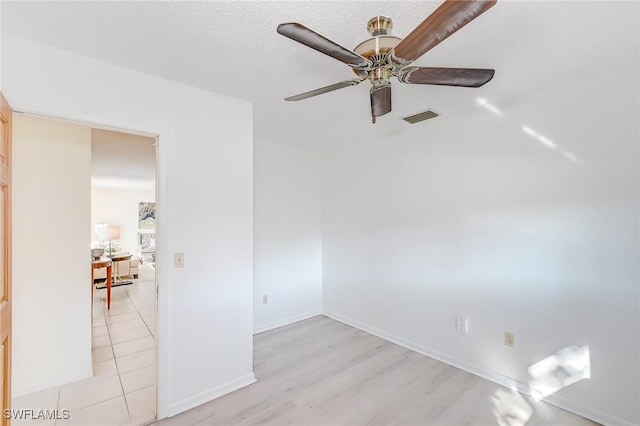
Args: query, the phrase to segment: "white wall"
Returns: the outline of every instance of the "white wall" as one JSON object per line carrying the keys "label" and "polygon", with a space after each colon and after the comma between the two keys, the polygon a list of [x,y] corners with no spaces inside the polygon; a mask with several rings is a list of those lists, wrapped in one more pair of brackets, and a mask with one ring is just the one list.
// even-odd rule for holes
{"label": "white wall", "polygon": [[138,229],[138,206],[139,202],[155,202],[155,191],[150,190],[115,188],[108,188],[91,186],[91,223],[92,241],[97,240],[97,236],[93,232],[95,223],[108,223],[116,226],[120,226],[121,234],[121,239],[115,243],[121,245],[121,251],[127,252],[137,255],[138,249],[138,243],[137,239]]}
{"label": "white wall", "polygon": [[88,253],[90,209],[91,147],[91,131],[89,127],[57,121],[14,115],[13,126],[13,204],[12,208],[13,224],[13,345],[12,392],[15,397],[92,376],[91,341],[91,292]]}
{"label": "white wall", "polygon": [[[19,39],[3,34],[3,91],[14,109],[159,135],[157,258],[156,267],[159,290],[158,313],[158,410],[160,418],[180,412],[255,381],[252,370],[252,109],[250,104],[57,49]],[[173,269],[173,252],[185,252],[185,268]],[[89,240],[89,222],[84,229]]]}
{"label": "white wall", "polygon": [[[570,345],[589,345],[592,377],[559,391],[549,399],[573,411],[608,424],[639,424],[639,250],[638,245],[639,191],[638,150],[640,116],[637,62],[628,66],[570,81],[559,77],[557,85],[502,104],[495,102],[504,114],[500,117],[478,105],[469,115],[443,116],[415,126],[398,136],[356,145],[348,144],[327,158],[324,177],[323,250],[324,308],[328,314],[504,384],[529,381],[528,366]],[[524,124],[556,143],[557,149],[549,148],[521,129]],[[466,335],[455,332],[455,316],[469,317],[470,333]],[[516,348],[503,346],[504,331],[515,332]],[[570,152],[583,162],[574,162],[564,151]]]}
{"label": "white wall", "polygon": [[[321,177],[322,153],[279,144],[261,141],[254,144],[254,332],[259,332],[322,313],[322,217],[322,181]],[[263,295],[268,295],[268,304],[263,304]]]}

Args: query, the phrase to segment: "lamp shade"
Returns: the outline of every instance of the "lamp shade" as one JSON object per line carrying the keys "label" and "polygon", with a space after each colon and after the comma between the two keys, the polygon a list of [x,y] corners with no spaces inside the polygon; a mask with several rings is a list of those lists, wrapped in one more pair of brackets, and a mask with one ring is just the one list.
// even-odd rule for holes
{"label": "lamp shade", "polygon": [[96,236],[100,235],[99,234],[99,230],[104,227],[109,227],[109,224],[103,223],[98,223],[94,224],[94,229],[93,231]]}
{"label": "lamp shade", "polygon": [[120,239],[120,226],[110,226],[108,227],[103,227],[98,229],[98,240],[116,240]]}

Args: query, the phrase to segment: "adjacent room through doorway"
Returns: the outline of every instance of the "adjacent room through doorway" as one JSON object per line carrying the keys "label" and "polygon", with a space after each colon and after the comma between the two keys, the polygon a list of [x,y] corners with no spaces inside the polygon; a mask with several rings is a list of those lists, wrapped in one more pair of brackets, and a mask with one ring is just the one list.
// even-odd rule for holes
{"label": "adjacent room through doorway", "polygon": [[[48,183],[45,189],[16,192],[15,208],[18,219],[14,224],[15,234],[37,236],[40,246],[46,247],[52,260],[40,271],[47,276],[38,277],[30,259],[31,245],[20,243],[26,238],[16,239],[14,250],[14,275],[22,284],[15,293],[14,312],[15,336],[12,408],[46,407],[52,409],[73,411],[73,418],[57,420],[62,424],[90,424],[97,420],[111,424],[139,424],[151,422],[156,416],[157,348],[157,299],[155,262],[156,138],[94,128],[88,125],[20,115],[14,123],[14,160],[22,166],[13,177],[18,188],[33,188],[32,179]],[[39,203],[48,206],[46,222],[32,207]],[[52,312],[47,321],[35,321],[44,311]]]}

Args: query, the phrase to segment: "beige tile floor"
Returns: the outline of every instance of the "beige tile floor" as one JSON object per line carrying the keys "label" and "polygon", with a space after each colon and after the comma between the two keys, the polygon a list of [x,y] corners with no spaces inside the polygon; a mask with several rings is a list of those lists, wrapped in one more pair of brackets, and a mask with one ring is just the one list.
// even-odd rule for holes
{"label": "beige tile floor", "polygon": [[156,319],[154,269],[149,265],[141,265],[139,278],[131,285],[112,288],[111,310],[106,310],[106,290],[94,290],[92,349],[94,374],[91,378],[14,399],[11,408],[69,410],[69,420],[13,420],[12,425],[134,425],[149,424],[155,419],[156,405],[156,351],[155,347]]}

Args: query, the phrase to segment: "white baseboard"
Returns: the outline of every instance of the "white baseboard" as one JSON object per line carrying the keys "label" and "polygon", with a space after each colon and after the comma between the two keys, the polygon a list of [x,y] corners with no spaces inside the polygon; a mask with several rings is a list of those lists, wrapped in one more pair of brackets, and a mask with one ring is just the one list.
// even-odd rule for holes
{"label": "white baseboard", "polygon": [[205,391],[193,396],[174,403],[169,404],[167,411],[168,413],[168,417],[171,417],[222,396],[249,385],[257,381],[253,373],[251,373],[236,379],[232,380],[214,388]]}
{"label": "white baseboard", "polygon": [[[530,395],[528,384],[501,374],[464,361],[394,335],[361,322],[325,309],[324,315],[369,333],[386,340],[470,373],[511,389],[516,390],[523,394]],[[542,400],[548,403],[570,412],[605,425],[618,426],[639,426],[611,414],[602,412],[567,399],[557,395],[550,395]]]}
{"label": "white baseboard", "polygon": [[318,311],[314,311],[312,312],[308,312],[303,314],[290,317],[284,319],[261,325],[255,326],[253,334],[257,334],[287,325],[310,318],[315,316],[322,315],[322,312]]}

